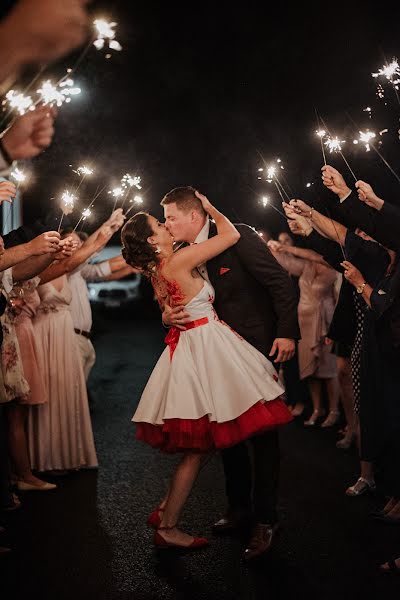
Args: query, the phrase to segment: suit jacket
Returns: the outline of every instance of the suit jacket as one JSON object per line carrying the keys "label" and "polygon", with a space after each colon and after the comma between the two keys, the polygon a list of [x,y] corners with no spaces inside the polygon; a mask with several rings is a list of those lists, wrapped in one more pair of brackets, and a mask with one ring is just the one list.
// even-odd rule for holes
{"label": "suit jacket", "polygon": [[[238,243],[207,262],[207,268],[210,281],[214,287],[216,296],[214,306],[219,317],[262,353],[268,354],[276,337],[298,339],[300,335],[297,317],[297,302],[294,287],[287,273],[277,262],[258,234],[250,227],[243,224],[235,225],[242,236]],[[213,237],[217,233],[215,225],[211,222],[209,237]]]}
{"label": "suit jacket", "polygon": [[385,202],[381,210],[379,211],[367,206],[359,200],[355,192],[352,192],[348,198],[341,203],[337,200],[334,218],[351,229],[359,228],[383,245],[394,250],[400,250],[400,209],[392,204]]}

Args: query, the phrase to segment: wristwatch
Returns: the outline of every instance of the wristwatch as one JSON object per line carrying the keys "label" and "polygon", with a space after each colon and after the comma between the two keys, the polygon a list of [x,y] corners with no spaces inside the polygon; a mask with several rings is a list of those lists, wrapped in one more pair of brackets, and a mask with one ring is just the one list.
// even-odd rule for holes
{"label": "wristwatch", "polygon": [[356,287],[356,291],[358,294],[362,294],[366,285],[367,285],[367,282],[363,282],[362,284]]}

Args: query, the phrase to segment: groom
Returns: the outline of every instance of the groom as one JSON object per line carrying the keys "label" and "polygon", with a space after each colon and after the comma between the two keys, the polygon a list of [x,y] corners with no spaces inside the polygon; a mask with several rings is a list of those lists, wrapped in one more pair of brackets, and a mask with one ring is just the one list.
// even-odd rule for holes
{"label": "groom", "polygon": [[[276,363],[287,361],[295,354],[295,339],[299,337],[296,296],[289,277],[276,261],[263,241],[251,227],[241,224],[236,226],[241,235],[239,242],[205,264],[199,266],[198,270],[202,277],[209,280],[215,289],[215,307],[218,317],[225,322],[256,348]],[[236,527],[244,517],[251,514],[256,522],[245,554],[245,558],[250,559],[260,555],[270,548],[279,521],[276,510],[280,459],[278,431],[273,430],[222,451],[222,458],[225,472],[228,509],[227,514],[214,525],[214,531],[222,531]],[[176,242],[199,243],[217,234],[216,227],[208,218],[195,194],[195,189],[189,186],[172,189],[162,200],[167,228]],[[166,326],[182,327],[190,319],[183,307],[167,308],[163,312],[163,321]],[[250,463],[249,450],[253,456],[253,464]]]}

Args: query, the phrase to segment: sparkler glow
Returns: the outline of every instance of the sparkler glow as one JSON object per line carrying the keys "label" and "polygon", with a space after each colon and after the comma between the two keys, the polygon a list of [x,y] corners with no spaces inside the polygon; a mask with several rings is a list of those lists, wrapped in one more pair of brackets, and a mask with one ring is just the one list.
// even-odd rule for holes
{"label": "sparkler glow", "polygon": [[137,204],[143,204],[143,198],[141,196],[137,195],[135,195],[133,199],[133,203],[134,202]]}
{"label": "sparkler glow", "polygon": [[[397,59],[393,58],[391,63],[389,65],[385,65],[375,73],[371,73],[373,78],[377,78],[383,76],[394,85],[397,90],[400,82],[400,68]],[[396,79],[392,78],[396,77]]]}
{"label": "sparkler glow", "polygon": [[261,200],[262,203],[264,208],[269,204],[269,197],[265,196],[263,196]]}
{"label": "sparkler glow", "polygon": [[326,131],[322,129],[316,131],[316,135],[321,138],[325,137],[326,135]]}
{"label": "sparkler glow", "polygon": [[106,46],[106,42],[108,42],[108,48],[117,51],[121,51],[122,47],[119,42],[115,39],[116,31],[115,33],[116,22],[108,22],[103,19],[97,19],[94,21],[94,25],[97,31],[97,38],[94,42],[94,46],[99,50],[103,49]]}
{"label": "sparkler glow", "polygon": [[82,211],[82,220],[84,220],[89,217],[91,216],[92,212],[89,208],[87,208]]}
{"label": "sparkler glow", "polygon": [[371,151],[370,150],[370,143],[369,145],[370,140],[376,137],[375,133],[368,130],[364,132],[360,131],[359,130],[360,136],[358,140],[354,140],[353,143],[356,144],[360,143],[364,144],[367,152]]}
{"label": "sparkler glow", "polygon": [[18,168],[16,167],[12,172],[11,170],[10,177],[12,177],[17,183],[17,187],[19,187],[19,185],[25,181],[27,176]]}
{"label": "sparkler glow", "polygon": [[62,204],[62,209],[64,214],[69,214],[72,212],[76,198],[72,193],[67,190],[62,194],[61,198]]}
{"label": "sparkler glow", "polygon": [[345,143],[345,140],[340,140],[337,136],[334,138],[329,137],[324,143],[328,148],[330,152],[340,153],[342,149],[342,144]]}
{"label": "sparkler glow", "polygon": [[276,173],[276,167],[272,166],[271,166],[267,168],[267,179],[268,181],[272,181]]}
{"label": "sparkler glow", "polygon": [[123,194],[123,190],[120,186],[109,191],[108,193],[113,195],[116,198],[118,198],[122,196]]}
{"label": "sparkler glow", "polygon": [[138,189],[142,189],[140,184],[141,180],[141,176],[135,176],[133,177],[128,173],[122,177],[121,181],[121,185],[123,189],[127,189],[128,187],[130,188],[134,186]]}
{"label": "sparkler glow", "polygon": [[55,105],[59,107],[63,104],[71,102],[71,96],[77,95],[81,93],[81,89],[77,87],[74,87],[74,81],[70,78],[62,80],[59,84],[53,84],[50,80],[46,80],[37,91],[41,102],[46,105]]}
{"label": "sparkler glow", "polygon": [[3,103],[9,102],[8,103],[10,109],[15,109],[21,115],[25,114],[29,109],[33,108],[33,101],[31,96],[25,96],[24,94],[16,92],[15,90],[10,90],[6,95],[6,99]]}
{"label": "sparkler glow", "polygon": [[88,167],[83,165],[83,166],[78,167],[76,171],[73,171],[82,176],[89,176],[93,174],[94,170]]}

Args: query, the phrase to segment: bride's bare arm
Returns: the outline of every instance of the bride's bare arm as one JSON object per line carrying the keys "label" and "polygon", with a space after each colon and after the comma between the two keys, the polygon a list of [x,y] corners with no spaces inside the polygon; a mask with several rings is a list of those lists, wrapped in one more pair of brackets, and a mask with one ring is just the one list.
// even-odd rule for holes
{"label": "bride's bare arm", "polygon": [[226,217],[211,204],[205,196],[196,191],[196,195],[202,203],[204,209],[215,222],[217,229],[217,235],[203,242],[182,249],[175,252],[171,259],[169,264],[175,269],[184,269],[189,271],[213,258],[238,242],[240,238],[240,234],[228,218]]}

